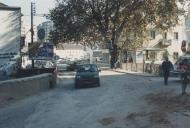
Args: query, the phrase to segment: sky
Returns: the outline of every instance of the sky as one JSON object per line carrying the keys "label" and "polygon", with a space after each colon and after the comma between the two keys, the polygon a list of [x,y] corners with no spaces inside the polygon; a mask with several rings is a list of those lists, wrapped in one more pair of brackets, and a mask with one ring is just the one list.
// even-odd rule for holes
{"label": "sky", "polygon": [[[30,24],[31,20],[30,19],[31,2],[35,2],[36,4],[36,14],[46,14],[50,11],[49,10],[55,7],[55,0],[0,0],[0,2],[1,2],[9,6],[12,6],[21,7],[21,11],[24,16],[23,17],[24,23],[26,24]],[[35,16],[34,19],[34,23],[35,25],[39,25],[41,23],[45,21],[47,21],[47,19],[41,16]]]}

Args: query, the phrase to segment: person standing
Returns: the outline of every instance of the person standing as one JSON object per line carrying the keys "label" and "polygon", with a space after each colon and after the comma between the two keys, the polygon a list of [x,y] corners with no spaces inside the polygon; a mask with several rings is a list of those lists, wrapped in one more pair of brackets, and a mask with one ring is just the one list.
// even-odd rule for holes
{"label": "person standing", "polygon": [[172,64],[168,59],[168,57],[166,57],[165,60],[164,62],[163,60],[162,67],[164,79],[164,84],[167,85],[168,83],[168,79],[171,68],[172,70],[173,65]]}
{"label": "person standing", "polygon": [[186,90],[188,81],[188,72],[187,74],[188,66],[188,61],[189,60],[185,59],[180,63],[180,68],[182,72],[181,74],[182,88],[182,95],[185,95],[186,94]]}
{"label": "person standing", "polygon": [[117,60],[114,64],[114,68],[117,69],[119,64],[119,60]]}

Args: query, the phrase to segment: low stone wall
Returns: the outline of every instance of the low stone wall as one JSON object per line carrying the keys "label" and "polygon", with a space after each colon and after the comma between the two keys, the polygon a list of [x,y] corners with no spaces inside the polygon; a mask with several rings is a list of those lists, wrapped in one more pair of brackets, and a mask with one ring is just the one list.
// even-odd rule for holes
{"label": "low stone wall", "polygon": [[43,74],[30,77],[23,78],[10,80],[5,81],[1,81],[0,84],[0,96],[3,97],[10,97],[15,99],[20,98],[34,94],[42,91],[47,90],[50,88],[52,88],[56,87],[56,77],[50,73],[45,73],[47,74]]}

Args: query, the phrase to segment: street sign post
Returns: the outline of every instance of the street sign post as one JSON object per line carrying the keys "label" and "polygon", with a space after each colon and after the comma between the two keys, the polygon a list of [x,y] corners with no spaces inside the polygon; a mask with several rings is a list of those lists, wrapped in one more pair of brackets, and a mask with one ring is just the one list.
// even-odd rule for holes
{"label": "street sign post", "polygon": [[29,47],[29,56],[31,59],[38,60],[49,60],[53,59],[54,51],[53,52],[53,47],[54,47],[52,43],[42,43],[44,44],[37,43],[33,43],[35,44],[30,44]]}
{"label": "street sign post", "polygon": [[53,59],[54,52],[53,51],[53,44],[51,43],[44,43],[40,48],[39,46],[39,50],[38,48],[35,58],[36,59],[40,59],[41,60],[46,59],[44,60],[49,60]]}

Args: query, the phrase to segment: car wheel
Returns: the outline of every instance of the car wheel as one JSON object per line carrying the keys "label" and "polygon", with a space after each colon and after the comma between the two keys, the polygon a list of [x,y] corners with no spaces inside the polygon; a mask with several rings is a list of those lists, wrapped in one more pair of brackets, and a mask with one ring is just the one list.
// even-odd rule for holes
{"label": "car wheel", "polygon": [[100,80],[97,85],[97,87],[100,87]]}
{"label": "car wheel", "polygon": [[75,83],[75,88],[77,89],[81,88],[79,86],[79,84]]}

